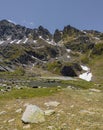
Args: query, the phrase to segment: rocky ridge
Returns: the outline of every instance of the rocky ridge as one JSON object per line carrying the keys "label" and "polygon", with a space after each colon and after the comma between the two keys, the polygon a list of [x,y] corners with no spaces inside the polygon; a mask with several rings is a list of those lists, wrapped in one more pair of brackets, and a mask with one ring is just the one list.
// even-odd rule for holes
{"label": "rocky ridge", "polygon": [[27,28],[23,26],[19,25],[17,25],[6,20],[2,20],[1,22],[0,20],[0,71],[3,72],[7,71],[10,72],[16,71],[19,66],[21,71],[22,70],[29,70],[29,74],[31,69],[33,73],[33,68],[37,67],[41,67],[43,70],[47,70],[53,72],[51,73],[56,73],[60,75],[69,76],[76,76],[81,73],[82,69],[80,66],[81,62],[77,57],[79,57],[84,53],[86,53],[89,49],[89,51],[93,50],[93,49],[97,43],[102,41],[103,37],[103,33],[97,31],[89,30],[91,31],[86,30],[82,31],[73,27],[69,25],[65,26],[63,30],[58,30],[57,28],[53,35],[46,29],[44,27],[40,26],[38,28],[34,29]]}

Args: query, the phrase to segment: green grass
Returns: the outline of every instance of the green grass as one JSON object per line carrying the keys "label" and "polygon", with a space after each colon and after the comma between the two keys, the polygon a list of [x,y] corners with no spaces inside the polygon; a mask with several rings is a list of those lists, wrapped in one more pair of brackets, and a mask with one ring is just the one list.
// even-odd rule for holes
{"label": "green grass", "polygon": [[17,89],[13,89],[12,91],[8,92],[7,92],[4,94],[0,94],[0,99],[5,99],[3,100],[12,99],[24,99],[36,97],[49,96],[56,93],[57,91],[58,93],[58,89],[54,87],[50,88],[24,88],[19,90]]}
{"label": "green grass", "polygon": [[103,84],[103,55],[99,55],[101,56],[97,56],[93,57],[94,58],[90,61],[89,65],[93,74],[93,81],[97,82],[95,83]]}
{"label": "green grass", "polygon": [[62,81],[62,83],[73,86],[73,87],[78,88],[85,89],[94,88],[95,87],[93,82],[89,82],[79,79],[75,80]]}
{"label": "green grass", "polygon": [[[23,126],[26,126],[27,124],[22,123],[21,118],[25,109],[25,105],[27,104],[31,104],[36,105],[42,109],[43,110],[47,110],[48,108],[48,107],[45,106],[44,103],[50,101],[56,101],[60,102],[60,106],[59,104],[56,108],[52,108],[56,112],[50,116],[45,116],[45,122],[36,124],[30,124],[30,128],[27,130],[49,130],[48,126],[53,126],[53,130],[98,130],[103,130],[103,105],[103,94],[102,90],[100,93],[92,92],[88,91],[90,90],[83,90],[85,89],[79,90],[68,89],[64,89],[59,93],[53,94],[52,96],[33,98],[22,99],[16,100],[17,99],[11,100],[1,100],[0,103],[0,112],[5,111],[7,113],[0,115],[0,129],[3,130],[11,130],[15,129],[19,130],[23,130]],[[17,113],[16,110],[20,109],[21,107],[22,111],[21,113]],[[8,121],[12,119],[16,119],[14,121],[9,123]],[[50,89],[51,88],[47,89],[50,90]],[[51,106],[50,108],[48,109],[51,109]]]}

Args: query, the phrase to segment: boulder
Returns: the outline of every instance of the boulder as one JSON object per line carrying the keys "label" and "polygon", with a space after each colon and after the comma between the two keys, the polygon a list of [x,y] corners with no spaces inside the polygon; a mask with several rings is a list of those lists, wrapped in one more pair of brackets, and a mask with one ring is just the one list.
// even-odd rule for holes
{"label": "boulder", "polygon": [[51,107],[49,106],[54,107],[58,107],[56,106],[60,105],[60,103],[56,101],[49,101],[51,102],[47,102],[43,104],[46,105],[47,107]]}
{"label": "boulder", "polygon": [[21,120],[25,123],[40,123],[45,121],[44,114],[44,113],[38,106],[34,105],[28,105],[26,108],[25,112],[24,112]]}

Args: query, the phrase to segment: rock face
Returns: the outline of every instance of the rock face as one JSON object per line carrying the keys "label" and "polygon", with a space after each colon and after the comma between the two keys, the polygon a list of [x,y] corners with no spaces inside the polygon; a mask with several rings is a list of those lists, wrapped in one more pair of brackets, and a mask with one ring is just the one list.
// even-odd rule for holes
{"label": "rock face", "polygon": [[23,114],[22,119],[21,120],[25,123],[38,123],[46,121],[45,120],[44,116],[44,112],[38,107],[35,105],[28,105],[24,113]]}
{"label": "rock face", "polygon": [[[76,59],[80,57],[81,59],[81,55],[89,51],[94,54],[97,53],[102,52],[103,48],[103,47],[99,47],[100,49],[98,50],[98,45],[97,48],[95,43],[100,42],[102,38],[103,40],[103,33],[102,33],[95,31],[82,31],[73,27],[69,25],[65,26],[63,30],[56,29],[56,31],[52,34],[45,28],[41,26],[37,28],[32,29],[19,25],[10,22],[10,21],[6,20],[2,20],[1,22],[0,20],[0,73],[3,72],[18,72],[18,68],[19,68],[19,72],[21,71],[30,74],[35,74],[36,76],[36,71],[30,71],[37,67],[41,67],[41,69],[54,73],[65,76],[72,76],[70,77],[78,76],[79,73],[80,75],[80,69],[79,65],[81,61],[79,62]],[[72,62],[76,61],[77,64],[68,67],[68,63],[74,63]],[[84,61],[85,63],[85,58]]]}
{"label": "rock face", "polygon": [[30,36],[34,39],[40,38],[38,37],[41,36],[45,39],[51,39],[52,37],[51,33],[46,29],[41,26],[37,29],[30,29],[20,25],[15,25],[15,24],[10,22],[6,20],[2,20],[1,22],[0,20],[0,40],[7,40],[8,38],[8,37],[13,40],[16,39],[23,39],[25,37],[30,37]]}
{"label": "rock face", "polygon": [[77,75],[73,68],[71,67],[73,66],[64,66],[61,71],[61,74],[64,76],[69,76],[73,77],[77,76]]}
{"label": "rock face", "polygon": [[54,40],[55,42],[59,42],[62,38],[62,31],[61,33],[58,29],[56,30],[55,31],[54,36]]}

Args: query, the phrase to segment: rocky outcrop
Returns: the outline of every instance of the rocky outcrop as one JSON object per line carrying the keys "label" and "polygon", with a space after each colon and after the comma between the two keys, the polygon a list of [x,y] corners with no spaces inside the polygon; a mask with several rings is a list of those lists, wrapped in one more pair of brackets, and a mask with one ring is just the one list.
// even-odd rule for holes
{"label": "rocky outcrop", "polygon": [[54,40],[56,43],[62,40],[62,31],[59,31],[58,29],[56,30],[55,30],[53,38],[54,38]]}
{"label": "rocky outcrop", "polygon": [[[65,26],[63,30],[58,30],[57,28],[53,35],[46,29],[44,27],[40,26],[37,28],[32,29],[19,25],[17,25],[6,20],[5,20],[0,21],[0,71],[3,72],[8,71],[12,71],[18,68],[18,66],[22,66],[26,71],[25,66],[28,70],[29,67],[33,68],[34,66],[43,68],[44,69],[60,75],[69,76],[77,76],[78,74],[81,70],[79,66],[79,63],[70,65],[67,64],[72,63],[76,60],[72,60],[79,57],[79,55],[84,53],[90,50],[92,51],[91,54],[93,53],[97,53],[102,52],[103,48],[103,47],[100,48],[101,44],[99,47],[99,52],[95,50],[98,50],[98,44],[94,44],[100,40],[103,35],[103,33],[101,33],[94,31],[82,31],[73,27],[69,25]],[[67,50],[71,50],[72,51],[67,51]]]}
{"label": "rocky outcrop", "polygon": [[82,71],[82,69],[78,63],[74,63],[69,65],[64,65],[61,70],[61,74],[64,76],[76,77],[78,74],[78,72]]}
{"label": "rocky outcrop", "polygon": [[65,26],[63,30],[63,35],[73,36],[74,35],[78,36],[79,35],[83,33],[80,31],[80,30],[73,27],[69,25],[67,26]]}
{"label": "rocky outcrop", "polygon": [[6,20],[2,20],[1,22],[0,20],[0,40],[7,40],[9,38],[10,40],[10,37],[13,41],[15,39],[19,39],[19,40],[24,38],[25,37],[29,37],[27,38],[32,37],[33,39],[37,39],[40,37],[38,36],[42,36],[44,39],[48,39],[51,40],[52,38],[52,36],[50,32],[46,29],[41,26],[40,25],[38,29],[30,29],[20,25],[15,25],[15,24],[10,22]]}
{"label": "rocky outcrop", "polygon": [[77,75],[73,68],[70,66],[64,66],[61,71],[61,74],[64,76],[76,77]]}

